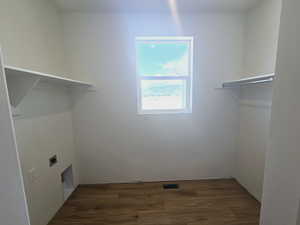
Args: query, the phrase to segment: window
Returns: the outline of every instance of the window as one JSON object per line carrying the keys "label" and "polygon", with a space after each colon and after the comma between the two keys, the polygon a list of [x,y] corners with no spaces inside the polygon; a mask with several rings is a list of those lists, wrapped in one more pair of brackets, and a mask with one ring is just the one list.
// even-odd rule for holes
{"label": "window", "polygon": [[138,106],[138,113],[143,114],[172,113],[190,113],[192,109],[192,91],[193,41],[193,37],[138,37],[136,40],[137,62]]}

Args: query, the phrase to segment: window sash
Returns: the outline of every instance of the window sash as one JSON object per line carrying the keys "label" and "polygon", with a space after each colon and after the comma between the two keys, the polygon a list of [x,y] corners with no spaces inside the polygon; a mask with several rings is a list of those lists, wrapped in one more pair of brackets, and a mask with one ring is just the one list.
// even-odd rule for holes
{"label": "window sash", "polygon": [[[141,114],[158,114],[187,113],[191,113],[192,109],[192,82],[191,77],[182,76],[182,77],[173,76],[171,77],[155,77],[149,76],[147,77],[140,77],[137,84],[138,88],[138,113]],[[143,99],[142,92],[142,87],[141,82],[144,80],[183,80],[186,82],[185,95],[185,107],[181,109],[152,109],[154,110],[143,109],[142,104]]]}
{"label": "window sash", "polygon": [[[188,74],[177,76],[176,75],[172,76],[165,75],[159,76],[155,76],[143,75],[139,73],[137,67],[136,74],[137,87],[138,97],[137,95],[138,104],[137,106],[138,114],[165,114],[192,113],[192,102],[193,93],[192,95],[193,86],[192,88],[193,78],[193,37],[136,37],[136,41],[143,43],[174,43],[183,42],[189,44],[189,69]],[[142,96],[142,86],[141,82],[144,80],[183,80],[186,82],[185,95],[185,108],[181,109],[165,109],[159,110],[155,109],[151,110],[143,109],[142,104],[143,97]]]}

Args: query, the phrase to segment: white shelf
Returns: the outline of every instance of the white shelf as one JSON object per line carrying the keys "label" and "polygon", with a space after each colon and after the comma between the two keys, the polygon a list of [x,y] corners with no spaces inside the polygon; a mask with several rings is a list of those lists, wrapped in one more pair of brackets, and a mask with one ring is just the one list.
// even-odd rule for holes
{"label": "white shelf", "polygon": [[47,82],[52,83],[56,85],[61,85],[70,88],[89,88],[94,86],[89,83],[84,82],[70,79],[48,74],[43,73],[29,70],[10,66],[5,66],[5,71],[7,82],[10,97],[11,105],[15,107],[19,104],[26,95],[37,85],[41,82]]}
{"label": "white shelf", "polygon": [[44,81],[46,81],[58,83],[62,84],[66,86],[77,87],[90,87],[94,86],[92,84],[76,80],[74,80],[53,75],[43,73],[29,70],[15,67],[9,66],[5,66],[6,77],[7,76],[28,76],[35,77]]}
{"label": "white shelf", "polygon": [[267,83],[272,82],[275,78],[275,74],[268,74],[266,75],[262,75],[249,77],[237,80],[228,81],[223,83],[222,86],[222,88],[237,88],[246,85],[256,84],[263,83]]}

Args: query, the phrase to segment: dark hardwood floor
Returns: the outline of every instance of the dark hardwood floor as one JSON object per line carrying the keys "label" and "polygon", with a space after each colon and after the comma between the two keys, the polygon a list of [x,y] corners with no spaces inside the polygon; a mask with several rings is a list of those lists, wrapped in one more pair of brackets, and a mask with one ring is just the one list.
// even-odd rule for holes
{"label": "dark hardwood floor", "polygon": [[[252,197],[233,179],[226,180],[185,181],[169,182],[146,183],[130,184],[113,184],[80,186],[73,194],[50,223],[50,225],[259,225],[259,216],[260,204]],[[164,190],[161,185],[166,183],[178,183],[181,188],[172,190]]]}

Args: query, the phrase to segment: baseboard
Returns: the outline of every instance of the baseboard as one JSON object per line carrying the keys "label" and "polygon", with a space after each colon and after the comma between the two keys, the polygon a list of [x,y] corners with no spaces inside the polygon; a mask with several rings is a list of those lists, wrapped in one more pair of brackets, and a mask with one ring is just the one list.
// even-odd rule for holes
{"label": "baseboard", "polygon": [[139,180],[120,182],[108,182],[90,183],[80,183],[79,186],[93,186],[97,185],[114,184],[128,184],[147,183],[155,183],[174,182],[183,182],[196,181],[215,180],[232,180],[232,179],[236,180],[235,178],[231,177],[207,177],[209,178],[205,178],[187,179],[175,179],[157,180],[151,180],[153,179],[147,180]]}

